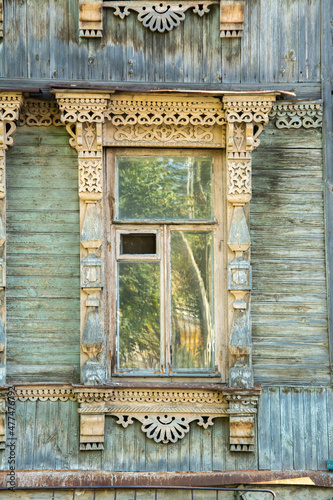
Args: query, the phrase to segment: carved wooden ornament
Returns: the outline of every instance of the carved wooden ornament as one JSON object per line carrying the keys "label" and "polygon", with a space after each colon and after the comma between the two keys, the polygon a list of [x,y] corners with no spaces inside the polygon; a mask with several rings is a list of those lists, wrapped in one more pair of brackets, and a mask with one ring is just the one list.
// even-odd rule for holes
{"label": "carved wooden ornament", "polygon": [[223,399],[217,404],[193,405],[185,398],[163,404],[143,390],[139,405],[126,394],[120,405],[117,399],[110,401],[110,392],[106,392],[98,405],[95,397],[102,391],[88,389],[79,396],[81,420],[81,449],[101,449],[103,444],[101,415],[117,415],[118,423],[126,427],[136,419],[147,436],[157,442],[175,442],[188,432],[190,423],[195,420],[204,427],[212,425],[215,417],[230,416],[232,451],[252,451],[254,442],[255,405],[244,403],[244,392],[252,397],[253,378],[251,352],[251,326],[249,309],[251,282],[251,267],[249,257],[250,237],[244,207],[251,200],[251,153],[259,144],[258,136],[266,123],[275,98],[273,94],[224,95],[222,99],[198,94],[143,94],[123,93],[112,94],[69,92],[55,92],[63,120],[71,137],[70,144],[78,150],[79,168],[79,193],[81,201],[81,302],[82,306],[81,347],[82,359],[81,380],[84,385],[101,385],[105,379],[105,334],[103,330],[103,279],[102,208],[100,203],[103,182],[102,146],[162,146],[226,148],[228,216],[230,222],[228,243],[229,251],[229,290],[233,299],[230,311],[229,356],[229,385],[239,391],[236,400]]}
{"label": "carved wooden ornament", "polygon": [[243,31],[244,16],[244,12],[245,2],[237,0],[220,0],[220,20],[221,38],[231,38],[242,37]]}

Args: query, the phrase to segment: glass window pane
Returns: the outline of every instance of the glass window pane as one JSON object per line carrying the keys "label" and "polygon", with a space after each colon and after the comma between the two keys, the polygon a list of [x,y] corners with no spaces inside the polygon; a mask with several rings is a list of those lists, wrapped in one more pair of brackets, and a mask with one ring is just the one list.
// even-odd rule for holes
{"label": "glass window pane", "polygon": [[172,339],[172,371],[187,370],[210,370],[214,369],[215,350],[213,308],[213,232],[171,231],[171,289]]}
{"label": "glass window pane", "polygon": [[117,312],[118,348],[118,369],[131,371],[160,371],[160,262],[118,262],[118,308]]}
{"label": "glass window pane", "polygon": [[132,233],[130,234],[121,234],[121,255],[132,254],[156,254],[156,234],[144,234]]}
{"label": "glass window pane", "polygon": [[211,220],[213,216],[212,205],[212,157],[184,157],[143,156],[139,157],[117,157],[118,192],[117,199],[117,218],[123,220]]}

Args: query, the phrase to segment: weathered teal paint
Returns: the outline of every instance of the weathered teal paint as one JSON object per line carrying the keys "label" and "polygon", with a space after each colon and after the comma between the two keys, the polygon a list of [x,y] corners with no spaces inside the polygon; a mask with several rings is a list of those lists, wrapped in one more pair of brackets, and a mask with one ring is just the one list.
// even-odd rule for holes
{"label": "weathered teal paint", "polygon": [[7,335],[8,342],[7,361],[8,382],[27,381],[78,381],[80,360],[79,353],[80,332],[79,327],[80,303],[79,262],[79,219],[77,155],[69,146],[67,133],[63,127],[24,127],[18,128],[15,138],[15,147],[8,152],[7,161]]}
{"label": "weathered teal paint", "polygon": [[264,130],[260,137],[261,144],[253,155],[252,173],[253,193],[251,204],[251,258],[253,266],[252,321],[253,356],[255,382],[270,385],[274,384],[297,385],[330,385],[325,256],[322,153],[320,129],[306,129],[279,130],[271,122]]}

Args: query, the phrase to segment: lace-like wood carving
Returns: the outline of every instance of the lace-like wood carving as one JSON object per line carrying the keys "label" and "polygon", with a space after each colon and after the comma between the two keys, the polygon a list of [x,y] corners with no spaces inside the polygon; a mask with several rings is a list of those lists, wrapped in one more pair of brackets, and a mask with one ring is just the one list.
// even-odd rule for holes
{"label": "lace-like wood carving", "polygon": [[115,8],[114,15],[123,19],[129,15],[130,11],[134,11],[138,14],[137,18],[144,26],[152,31],[157,31],[162,33],[166,31],[170,31],[181,24],[185,19],[185,13],[190,9],[201,17],[206,13],[210,12],[209,7],[213,4],[217,4],[218,0],[204,0],[198,3],[187,0],[180,2],[173,0],[158,2],[151,0],[145,0],[144,2],[140,0],[132,0],[130,3],[114,0],[105,2],[102,6]]}
{"label": "lace-like wood carving", "polygon": [[131,94],[117,94],[111,98],[109,106],[104,116],[107,120],[104,125],[104,146],[126,146],[131,145],[142,146],[157,145],[201,147],[223,147],[225,143],[225,116],[220,100],[214,97],[177,95],[146,94],[142,97]]}
{"label": "lace-like wood carving", "polygon": [[64,126],[60,118],[60,113],[59,108],[56,101],[46,101],[46,100],[27,98],[29,99],[24,99],[23,105],[20,113],[19,126],[27,125],[30,126],[52,126],[50,125],[59,126]]}
{"label": "lace-like wood carving", "polygon": [[321,102],[307,102],[299,103],[291,101],[289,102],[284,101],[274,104],[269,114],[269,118],[274,122],[276,127],[280,129],[289,129],[293,128],[297,129],[302,127],[307,128],[318,128],[322,127],[323,106]]}
{"label": "lace-like wood carving", "polygon": [[112,416],[117,418],[117,423],[125,428],[132,424],[136,420],[141,423],[141,429],[147,437],[158,443],[174,443],[181,439],[189,432],[191,423],[195,421],[205,429],[213,425],[216,417],[230,418],[230,450],[235,451],[252,451],[254,446],[255,421],[260,393],[260,389],[243,390],[189,389],[154,389],[140,388],[126,389],[116,388],[63,386],[48,384],[46,385],[17,385],[13,388],[3,389],[1,395],[0,403],[5,401],[9,396],[20,401],[75,401],[79,403],[80,425],[80,450],[100,450],[104,449],[105,417]]}

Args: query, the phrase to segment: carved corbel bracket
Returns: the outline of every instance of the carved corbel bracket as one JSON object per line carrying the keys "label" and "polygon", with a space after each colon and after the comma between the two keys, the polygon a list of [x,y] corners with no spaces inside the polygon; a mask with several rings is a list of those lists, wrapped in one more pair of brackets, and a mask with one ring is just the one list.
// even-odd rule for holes
{"label": "carved corbel bracket", "polygon": [[[252,195],[251,178],[251,153],[259,144],[258,136],[269,119],[269,115],[276,96],[272,94],[254,95],[227,95],[222,98],[227,121],[226,142],[227,171],[228,181],[227,193],[229,217],[230,222],[228,240],[229,255],[228,276],[228,284],[229,294],[232,304],[229,321],[230,334],[229,349],[229,383],[231,387],[249,388],[253,386],[250,309],[250,296],[252,272],[250,262],[250,248],[251,242],[247,219],[248,207]],[[238,425],[234,420],[234,428]]]}
{"label": "carved corbel bracket", "polygon": [[80,211],[81,233],[80,241],[81,271],[81,381],[85,384],[103,384],[105,380],[105,336],[103,330],[103,255],[102,206],[101,202],[103,187],[102,132],[102,126],[110,97],[110,93],[55,92],[61,114],[60,121],[66,124],[66,128],[70,136],[70,144],[78,153]]}
{"label": "carved corbel bracket", "polygon": [[157,443],[174,443],[183,438],[190,430],[190,424],[195,421],[205,429],[214,424],[214,419],[220,417],[230,417],[230,451],[253,451],[255,446],[255,422],[260,390],[242,391],[227,392],[212,390],[196,390],[144,389],[140,388],[123,390],[106,388],[96,390],[75,388],[74,391],[80,404],[79,412],[80,416],[80,450],[98,450],[104,448],[104,422],[105,416],[112,416],[117,418],[117,424],[122,425],[125,429],[136,420],[141,423],[141,429],[149,439],[153,439]]}

